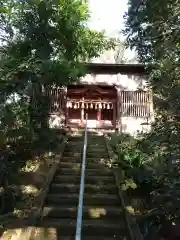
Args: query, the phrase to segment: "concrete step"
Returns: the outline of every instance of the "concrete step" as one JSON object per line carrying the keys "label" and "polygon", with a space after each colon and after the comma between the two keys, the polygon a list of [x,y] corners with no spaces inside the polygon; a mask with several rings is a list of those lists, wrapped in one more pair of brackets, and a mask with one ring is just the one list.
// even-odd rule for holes
{"label": "concrete step", "polygon": [[[117,194],[117,188],[115,184],[113,185],[107,184],[109,185],[98,185],[86,184],[85,187],[85,193],[92,194],[98,194],[96,193],[103,194]],[[52,183],[50,189],[50,193],[67,194],[73,193],[77,193],[78,195],[80,188],[80,186],[81,185],[72,183],[68,184],[63,184],[65,183],[60,184]]]}
{"label": "concrete step", "polygon": [[[123,209],[120,206],[119,208],[115,207],[106,207],[96,206],[92,205],[94,206],[87,206],[83,207],[83,219],[88,220],[92,219],[96,219],[100,218],[102,220],[106,219],[117,220],[120,224],[120,221],[124,215]],[[61,218],[61,219],[66,218],[76,219],[77,217],[77,206],[71,206],[73,207],[65,206],[61,206],[63,207],[56,206],[46,205],[43,210],[42,217]]]}
{"label": "concrete step", "polygon": [[87,152],[86,156],[88,157],[86,158],[94,158],[92,157],[99,158],[97,157],[102,158],[109,158],[109,155],[107,151],[102,152],[104,153],[91,152]]}
{"label": "concrete step", "polygon": [[81,158],[82,156],[82,152],[73,151],[75,152],[71,151],[64,151],[63,154],[64,157],[77,157]]}
{"label": "concrete step", "polygon": [[[61,158],[61,162],[65,162],[76,163],[82,163],[82,157],[68,157],[64,156]],[[97,158],[93,157],[95,158],[88,158],[90,157],[86,158],[86,162],[89,163],[101,163],[108,162],[109,160],[109,158]]]}
{"label": "concrete step", "polygon": [[92,139],[104,139],[104,136],[102,134],[101,136],[96,134],[89,134],[88,132],[87,136]]}
{"label": "concrete step", "polygon": [[104,156],[104,155],[109,157],[108,153],[106,149],[100,150],[102,151],[98,150],[97,151],[94,149],[87,149],[86,153],[88,154],[86,155],[93,154],[93,157],[99,157]]}
{"label": "concrete step", "polygon": [[[98,148],[98,147],[102,148],[106,147],[105,143],[101,142],[102,143],[93,143],[88,141],[87,146],[87,147]],[[80,147],[80,146],[83,147],[84,143],[84,141],[80,142],[82,143],[70,142],[67,143],[69,144],[65,145],[70,148],[71,147],[72,148],[76,148],[77,146]]]}
{"label": "concrete step", "polygon": [[[115,182],[114,177],[112,176],[100,176],[96,175],[98,176],[86,176],[85,179],[85,183],[88,184],[94,184],[98,185],[107,184],[114,184]],[[56,183],[69,183],[80,184],[80,176],[72,175],[56,175],[53,182]]]}
{"label": "concrete step", "polygon": [[[90,168],[86,169],[86,176],[94,176],[92,175],[98,176],[96,175],[103,176],[113,176],[112,170],[110,169],[88,169]],[[57,175],[61,174],[62,175],[72,175],[77,174],[75,175],[80,176],[81,172],[81,169],[79,168],[75,169],[67,168],[59,168],[57,171]]]}
{"label": "concrete step", "polygon": [[83,144],[79,145],[81,144],[76,143],[75,145],[67,144],[66,145],[64,149],[66,151],[77,151],[75,150],[81,151],[83,148]]}
{"label": "concrete step", "polygon": [[[102,234],[106,236],[112,236],[117,235],[121,236],[124,235],[124,237],[127,233],[127,231],[125,227],[125,221],[124,224],[118,222],[114,223],[111,223],[111,221],[99,220],[83,220],[82,232],[82,236],[86,235],[90,236],[95,233],[96,236],[102,236]],[[44,227],[56,228],[57,229],[57,233],[59,233],[59,236],[65,236],[65,235],[69,236],[73,236],[75,235],[76,225],[76,220],[68,219],[59,219],[47,218],[42,219],[37,226]]]}
{"label": "concrete step", "polygon": [[[78,163],[66,162],[60,162],[59,167],[59,168],[63,167],[61,168],[68,168],[77,169],[81,169],[82,163],[82,161]],[[86,162],[86,169],[108,169],[108,168],[105,164],[97,163]]]}
{"label": "concrete step", "polygon": [[[108,152],[104,151],[105,152],[97,152],[91,151],[87,151],[86,153],[86,157],[89,158],[109,158],[109,156]],[[66,152],[68,151],[64,151],[63,156],[66,157],[70,157],[70,158],[74,157],[78,158],[76,157],[82,158],[83,154],[83,152],[79,152],[75,151],[74,152],[72,151]]]}
{"label": "concrete step", "polygon": [[[104,144],[105,139],[104,141],[104,137],[94,136],[87,135],[87,138],[88,142],[93,142],[93,143],[95,142],[100,143],[98,142],[103,142]],[[78,137],[72,136],[74,137],[68,137],[68,142],[72,143],[75,142],[79,142],[77,143],[82,142],[84,142],[84,135],[80,136],[76,136]]]}
{"label": "concrete step", "polygon": [[79,142],[84,141],[84,134],[80,135],[82,136],[69,136],[68,138],[68,142]]}
{"label": "concrete step", "polygon": [[90,151],[99,153],[100,151],[100,153],[106,151],[107,151],[107,150],[106,146],[94,146],[88,145],[87,147],[87,151]]}
{"label": "concrete step", "polygon": [[103,142],[104,144],[104,137],[98,138],[100,137],[95,137],[87,136],[88,143],[89,142],[91,142],[95,143],[93,142],[100,143],[98,142],[102,143]]}
{"label": "concrete step", "polygon": [[63,153],[70,152],[77,153],[75,152],[79,153],[83,153],[83,146],[79,147],[72,147],[74,148],[70,147],[67,147],[65,148]]}
{"label": "concrete step", "polygon": [[[100,206],[104,205],[113,206],[120,206],[120,200],[118,196],[119,195],[95,194],[84,194],[84,206],[89,205],[95,205]],[[64,205],[73,205],[73,206],[78,204],[79,196],[79,194],[48,194],[47,201],[46,205],[47,204],[53,205],[52,204],[61,206]]]}
{"label": "concrete step", "polygon": [[[87,148],[87,152],[94,152],[98,154],[104,153],[106,150],[107,152],[107,148],[104,146],[92,146],[88,145]],[[65,154],[67,152],[71,152],[76,153],[74,152],[82,153],[83,151],[83,146],[79,147],[75,147],[67,146],[64,150]]]}
{"label": "concrete step", "polygon": [[97,141],[93,140],[91,140],[87,139],[87,146],[96,147],[100,146],[99,147],[101,148],[106,147],[104,140]]}
{"label": "concrete step", "polygon": [[[106,153],[106,154],[108,153],[106,148],[105,147],[101,148],[100,147],[96,148],[94,148],[90,146],[88,146],[87,149],[86,153],[87,151],[87,153],[102,154]],[[78,148],[74,149],[67,149],[67,148],[64,150],[64,154],[75,153],[79,153],[79,154],[81,153],[82,155],[83,151],[83,146],[82,149],[76,149]]]}
{"label": "concrete step", "polygon": [[91,141],[97,141],[98,142],[103,140],[104,142],[104,137],[102,136],[93,136],[87,135],[87,138]]}

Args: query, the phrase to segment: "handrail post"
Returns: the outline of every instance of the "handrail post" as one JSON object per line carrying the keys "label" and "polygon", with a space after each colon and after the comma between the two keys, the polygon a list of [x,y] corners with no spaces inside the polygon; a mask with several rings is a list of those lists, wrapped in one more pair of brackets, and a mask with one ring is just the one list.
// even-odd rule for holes
{"label": "handrail post", "polygon": [[87,128],[88,130],[87,123],[87,119],[88,117],[86,113],[86,122],[85,129],[84,140],[83,153],[83,157],[81,171],[81,177],[80,186],[79,199],[78,210],[77,214],[76,229],[76,233],[75,240],[81,240],[81,236],[82,222],[83,204],[84,193],[85,177],[85,173],[86,159],[87,141]]}

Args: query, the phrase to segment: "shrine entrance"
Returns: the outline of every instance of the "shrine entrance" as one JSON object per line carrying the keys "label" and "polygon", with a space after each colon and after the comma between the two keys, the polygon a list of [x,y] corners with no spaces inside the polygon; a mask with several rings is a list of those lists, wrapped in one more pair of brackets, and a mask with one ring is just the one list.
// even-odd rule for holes
{"label": "shrine entrance", "polygon": [[116,90],[113,86],[81,85],[78,86],[68,86],[67,93],[67,99],[66,118],[66,122],[68,126],[74,126],[78,127],[82,126],[83,127],[85,123],[85,119],[86,113],[88,116],[88,126],[91,128],[116,128],[116,117],[117,99],[117,95]]}

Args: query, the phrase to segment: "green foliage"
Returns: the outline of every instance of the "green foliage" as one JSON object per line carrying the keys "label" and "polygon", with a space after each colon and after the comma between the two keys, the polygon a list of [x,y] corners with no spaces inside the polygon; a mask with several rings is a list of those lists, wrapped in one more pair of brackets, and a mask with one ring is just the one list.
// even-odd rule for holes
{"label": "green foliage", "polygon": [[[87,21],[89,17],[88,6],[83,0],[25,0],[21,1],[11,0],[0,0],[0,27],[1,35],[0,39],[1,43],[0,50],[0,149],[3,150],[2,157],[7,156],[12,167],[15,161],[17,166],[21,165],[21,160],[35,148],[42,152],[43,147],[49,148],[62,141],[62,138],[56,138],[57,135],[49,131],[48,124],[50,99],[46,95],[46,89],[53,85],[63,87],[75,81],[86,73],[84,62],[99,55],[103,50],[113,46],[113,41],[106,39],[103,32],[99,32],[91,30],[87,27]],[[9,164],[7,168],[11,172]]]}
{"label": "green foliage", "polygon": [[111,145],[114,150],[118,156],[119,161],[123,161],[128,164],[131,168],[140,166],[145,162],[146,162],[148,157],[137,147],[138,143],[138,141],[139,140],[135,139],[129,135],[125,134],[120,134],[122,135],[112,135],[111,138]]}
{"label": "green foliage", "polygon": [[[87,4],[83,0],[73,1],[66,1],[62,0],[56,1],[52,0],[40,1],[27,0],[25,1],[16,1],[10,2],[2,1],[2,25],[6,28],[6,23],[8,23],[8,30],[5,30],[6,36],[4,40],[6,43],[1,47],[0,52],[1,60],[0,65],[1,87],[0,94],[1,98],[1,102],[5,102],[12,94],[18,94],[20,98],[28,95],[32,104],[39,107],[36,109],[31,106],[28,110],[30,119],[34,124],[33,128],[37,128],[46,127],[49,110],[47,107],[48,98],[44,96],[44,92],[47,87],[52,85],[61,86],[66,85],[85,74],[83,61],[87,61],[93,57],[98,56],[102,50],[112,46],[112,41],[106,40],[103,33],[90,30],[86,25],[89,16]],[[7,11],[3,11],[5,7]]]}
{"label": "green foliage", "polygon": [[150,83],[153,88],[155,94],[154,101],[156,109],[162,113],[170,115],[170,116],[179,115],[179,109],[180,101],[178,91],[179,93],[179,79],[180,75],[179,66],[179,55],[180,47],[179,43],[180,39],[179,20],[178,14],[179,16],[180,7],[179,0],[175,1],[168,0],[162,1],[141,1],[129,0],[129,9],[125,16],[126,26],[124,33],[127,37],[127,45],[136,49],[140,61],[148,65],[150,73]]}
{"label": "green foliage", "polygon": [[[89,17],[88,6],[83,0],[74,1],[68,0],[69,1],[60,0],[56,1],[52,0],[27,0],[25,1],[0,1],[1,6],[0,11],[2,32],[4,33],[3,38],[3,43],[0,49],[0,76],[1,80],[0,95],[0,103],[2,107],[2,121],[0,118],[2,128],[4,128],[3,114],[8,115],[8,121],[13,121],[14,127],[20,123],[17,119],[19,109],[15,111],[15,105],[21,108],[21,111],[26,112],[26,120],[23,121],[25,125],[29,124],[29,128],[37,134],[37,128],[47,128],[47,121],[49,113],[48,104],[50,100],[45,96],[46,88],[53,85],[60,86],[66,85],[85,74],[85,68],[83,62],[97,56],[102,50],[113,46],[113,42],[105,39],[103,32],[98,32],[90,30],[86,24]],[[6,106],[7,102],[13,97],[14,102],[17,95],[20,102]]]}
{"label": "green foliage", "polygon": [[[139,196],[143,196],[144,200],[146,203],[146,210],[139,223],[146,239],[150,239],[155,232],[158,233],[167,221],[176,222],[180,222],[180,213],[178,209],[180,194],[179,166],[179,162],[175,153],[175,149],[173,150],[172,155],[167,150],[167,143],[167,135],[160,138],[161,132],[156,124],[155,127],[150,134],[145,135],[139,139],[135,139],[132,137],[122,134],[120,136],[116,135],[111,136],[111,144],[114,150],[119,157],[121,167],[123,167],[121,161],[128,163],[129,168],[125,168],[125,181],[122,186],[123,190],[135,189]],[[172,162],[169,159],[170,157],[177,160]],[[158,134],[159,131],[160,137]]]}
{"label": "green foliage", "polygon": [[159,226],[164,224],[164,220],[176,221],[180,219],[180,214],[178,210],[179,200],[179,178],[180,138],[180,124],[179,126],[180,112],[179,82],[180,76],[179,66],[180,38],[179,20],[180,0],[173,1],[169,0],[151,1],[143,1],[129,0],[129,9],[125,16],[126,26],[124,32],[127,38],[127,45],[136,49],[140,62],[147,64],[150,75],[149,83],[152,87],[154,92],[155,122],[151,133],[143,136],[143,140],[138,146],[141,151],[147,153],[150,159],[150,163],[154,170],[152,177],[150,177],[150,182],[153,187],[150,196],[152,207],[158,208],[150,216],[147,222],[149,224],[158,219],[155,225]]}

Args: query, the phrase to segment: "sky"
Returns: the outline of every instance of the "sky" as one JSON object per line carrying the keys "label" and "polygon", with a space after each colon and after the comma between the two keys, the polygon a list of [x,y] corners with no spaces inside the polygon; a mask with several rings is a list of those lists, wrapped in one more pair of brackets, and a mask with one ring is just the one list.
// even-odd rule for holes
{"label": "sky", "polygon": [[128,0],[89,0],[89,7],[91,14],[91,18],[89,24],[90,27],[94,29],[100,30],[104,29],[108,35],[112,36],[110,37],[118,36],[122,39],[122,34],[119,33],[122,28],[123,28],[123,16],[124,14],[127,9],[127,4]]}

